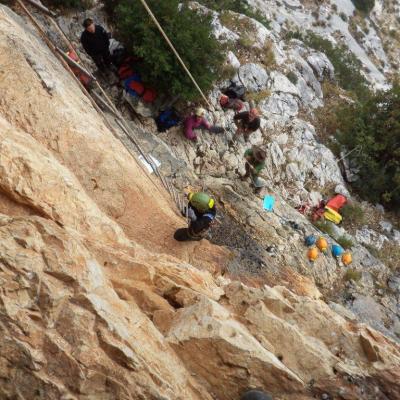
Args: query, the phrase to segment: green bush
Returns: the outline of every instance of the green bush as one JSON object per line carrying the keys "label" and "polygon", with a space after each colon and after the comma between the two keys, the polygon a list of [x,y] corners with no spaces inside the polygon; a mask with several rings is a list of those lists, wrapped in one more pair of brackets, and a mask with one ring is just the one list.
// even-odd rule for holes
{"label": "green bush", "polygon": [[357,10],[358,10],[363,13],[368,14],[369,14],[372,9],[373,9],[375,4],[375,0],[352,0],[353,3]]}
{"label": "green bush", "polygon": [[[135,54],[143,59],[141,72],[143,80],[160,91],[172,95],[178,95],[184,99],[194,100],[199,97],[198,92],[153,22],[139,1],[129,0],[120,0],[114,12],[116,27],[120,38]],[[180,0],[149,0],[148,4],[190,71],[203,91],[208,91],[218,76],[223,64],[224,57],[221,45],[212,35],[211,16],[196,12],[190,9],[186,2],[180,4]]]}
{"label": "green bush", "polygon": [[358,226],[365,224],[365,214],[362,208],[359,204],[353,203],[352,204],[348,204],[343,207],[340,211],[340,213],[342,216],[344,225],[349,226],[351,225]]}
{"label": "green bush", "polygon": [[271,29],[270,22],[259,10],[254,9],[250,6],[246,0],[199,0],[199,4],[200,3],[209,8],[219,12],[228,10],[245,15],[256,20],[265,26],[266,28]]}
{"label": "green bush", "polygon": [[352,240],[345,236],[340,236],[337,240],[336,238],[337,243],[341,246],[346,250],[351,248],[353,245],[353,244]]}
{"label": "green bush", "polygon": [[343,45],[335,46],[328,40],[321,37],[309,31],[303,39],[304,43],[310,47],[325,54],[334,66],[335,76],[340,86],[344,89],[353,93],[358,98],[364,98],[369,96],[370,91],[366,80],[360,71],[361,67],[361,63],[353,53],[351,53],[347,47]]}
{"label": "green bush", "polygon": [[362,197],[374,203],[381,202],[387,207],[396,211],[400,211],[400,86],[396,84],[391,90],[384,92],[382,91],[372,95],[367,99],[350,105],[344,105],[337,109],[339,125],[337,140],[350,151],[361,145],[362,151],[351,153],[348,157],[351,162],[359,168],[359,179],[353,183],[353,186]]}
{"label": "green bush", "polygon": [[86,8],[84,2],[80,0],[48,0],[43,3],[48,7],[53,7],[72,8]]}
{"label": "green bush", "polygon": [[298,81],[298,77],[297,76],[293,71],[289,71],[286,75],[286,76],[292,83],[296,85]]}
{"label": "green bush", "polygon": [[346,272],[344,277],[345,281],[349,281],[352,280],[356,282],[360,281],[362,277],[362,273],[361,272],[354,269],[348,269]]}
{"label": "green bush", "polygon": [[314,226],[320,230],[321,231],[327,234],[332,237],[333,237],[334,233],[334,230],[331,222],[324,220],[318,220],[314,222]]}

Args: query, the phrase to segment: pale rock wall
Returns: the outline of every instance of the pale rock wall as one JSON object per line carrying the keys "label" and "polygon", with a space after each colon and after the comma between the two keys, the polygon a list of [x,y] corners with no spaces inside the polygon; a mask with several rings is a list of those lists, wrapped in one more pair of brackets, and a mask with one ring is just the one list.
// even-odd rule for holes
{"label": "pale rock wall", "polygon": [[310,400],[321,395],[351,399],[400,399],[400,349],[396,344],[372,329],[340,317],[321,300],[316,300],[320,295],[312,284],[303,280],[306,297],[296,295],[284,287],[252,288],[219,276],[230,256],[228,251],[205,242],[181,245],[171,239],[174,229],[184,223],[175,213],[166,194],[156,190],[152,182],[108,129],[72,80],[42,42],[3,5],[0,9],[0,250],[0,398],[41,399],[96,399],[189,400],[236,399],[245,388],[262,387],[281,400]]}

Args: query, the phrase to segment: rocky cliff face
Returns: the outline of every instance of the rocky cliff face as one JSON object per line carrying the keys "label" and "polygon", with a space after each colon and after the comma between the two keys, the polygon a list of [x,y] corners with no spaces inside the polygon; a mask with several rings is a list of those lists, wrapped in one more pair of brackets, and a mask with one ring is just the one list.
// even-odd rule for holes
{"label": "rocky cliff face", "polygon": [[[183,245],[173,241],[172,233],[185,222],[176,213],[167,195],[130,155],[118,139],[113,135],[71,78],[29,25],[5,7],[0,6],[0,332],[0,399],[221,399],[236,399],[245,388],[261,387],[283,400],[332,399],[400,399],[400,347],[375,330],[357,321],[352,313],[337,304],[326,305],[313,282],[288,269],[285,281],[293,290],[261,284],[247,285],[221,276],[235,256],[226,249],[205,241]],[[228,210],[237,195],[226,182],[216,182]],[[232,214],[242,215],[261,232],[263,227],[255,215],[239,214],[257,205],[231,207]],[[274,238],[285,234],[282,222],[265,223]],[[321,262],[314,272],[316,278],[333,267],[329,261]],[[276,100],[290,105],[289,94],[277,89]],[[270,73],[275,89],[283,83],[279,75]],[[303,263],[299,258],[288,258],[283,261],[290,266]]]}

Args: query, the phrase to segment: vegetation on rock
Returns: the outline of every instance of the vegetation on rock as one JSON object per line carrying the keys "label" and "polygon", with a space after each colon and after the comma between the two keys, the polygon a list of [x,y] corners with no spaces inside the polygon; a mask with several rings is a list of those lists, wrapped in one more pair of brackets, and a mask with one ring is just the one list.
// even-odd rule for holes
{"label": "vegetation on rock", "polygon": [[93,5],[91,1],[86,0],[48,0],[44,2],[46,6],[52,7],[74,8],[88,8]]}
{"label": "vegetation on rock", "polygon": [[357,10],[362,12],[366,14],[369,14],[372,9],[373,9],[375,4],[375,0],[352,0],[353,3]]}
{"label": "vegetation on rock", "polygon": [[[199,96],[188,76],[184,72],[182,67],[142,5],[138,2],[129,0],[121,0],[116,4],[116,0],[108,0],[105,5],[110,8],[116,6],[114,12],[116,27],[120,38],[131,51],[142,59],[143,79],[162,92],[172,95],[178,95],[182,98],[193,100]],[[161,1],[151,0],[147,2],[160,23],[199,85],[203,91],[208,91],[218,76],[223,62],[223,53],[221,45],[212,35],[211,16],[190,9],[186,2],[180,4],[179,0],[165,0]]]}
{"label": "vegetation on rock", "polygon": [[353,183],[353,186],[362,197],[374,203],[380,202],[389,208],[395,210],[400,210],[400,86],[396,85],[390,90],[385,92],[381,91],[361,101],[339,107],[337,111],[339,124],[337,137],[340,143],[350,150],[360,146],[362,151],[353,153],[348,157],[359,169],[359,179]]}
{"label": "vegetation on rock", "polygon": [[270,21],[258,10],[254,9],[250,6],[246,0],[199,0],[200,3],[209,8],[219,12],[228,10],[236,12],[247,16],[256,20],[261,23],[270,30]]}

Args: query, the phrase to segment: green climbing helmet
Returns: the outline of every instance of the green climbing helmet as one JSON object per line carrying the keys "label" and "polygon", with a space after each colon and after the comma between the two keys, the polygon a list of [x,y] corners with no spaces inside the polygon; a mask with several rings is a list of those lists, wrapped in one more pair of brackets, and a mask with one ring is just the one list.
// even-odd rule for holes
{"label": "green climbing helmet", "polygon": [[195,193],[189,193],[188,197],[190,204],[200,212],[205,212],[212,208],[215,204],[214,200],[210,196],[203,192],[197,192]]}

